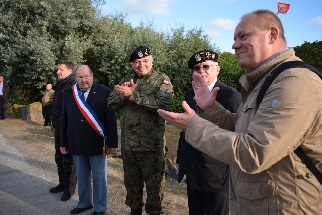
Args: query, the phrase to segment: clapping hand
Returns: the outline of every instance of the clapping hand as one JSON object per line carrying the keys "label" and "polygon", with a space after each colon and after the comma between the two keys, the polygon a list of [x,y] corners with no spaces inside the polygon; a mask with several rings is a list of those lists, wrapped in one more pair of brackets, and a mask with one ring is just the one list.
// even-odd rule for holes
{"label": "clapping hand", "polygon": [[118,94],[119,94],[122,101],[123,101],[130,97],[133,93],[137,85],[136,83],[135,85],[133,79],[131,79],[130,82],[125,82],[121,85],[115,85],[115,88],[114,88]]}
{"label": "clapping hand", "polygon": [[178,113],[166,111],[165,110],[159,109],[157,111],[161,117],[177,128],[183,130],[181,131],[185,131],[190,121],[194,115],[196,115],[195,111],[192,109],[190,107],[186,102],[187,101],[183,101],[182,104],[182,106],[185,112],[183,113]]}
{"label": "clapping hand", "polygon": [[200,74],[196,72],[193,73],[193,78],[192,85],[195,95],[195,100],[198,106],[203,110],[205,110],[214,105],[216,98],[218,92],[220,88],[218,87],[214,88],[213,91],[210,91],[207,84]]}

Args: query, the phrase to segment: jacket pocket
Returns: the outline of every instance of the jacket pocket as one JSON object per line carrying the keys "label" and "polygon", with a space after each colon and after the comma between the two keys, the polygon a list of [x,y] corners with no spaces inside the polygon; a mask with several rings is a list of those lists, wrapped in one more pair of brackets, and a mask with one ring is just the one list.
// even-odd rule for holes
{"label": "jacket pocket", "polygon": [[238,209],[240,215],[258,214],[265,215],[273,215],[278,214],[277,199],[276,194],[275,196],[276,190],[276,185],[268,181],[241,181],[236,183],[235,189],[236,193]]}
{"label": "jacket pocket", "polygon": [[257,108],[256,97],[251,97],[243,106],[241,111],[244,112],[246,112],[250,110],[255,109]]}

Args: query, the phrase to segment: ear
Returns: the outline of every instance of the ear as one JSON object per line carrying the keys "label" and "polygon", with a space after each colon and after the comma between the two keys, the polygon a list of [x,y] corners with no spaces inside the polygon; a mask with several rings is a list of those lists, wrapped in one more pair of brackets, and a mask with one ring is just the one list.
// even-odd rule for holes
{"label": "ear", "polygon": [[273,44],[276,39],[278,38],[279,34],[279,30],[275,27],[271,27],[269,31],[270,32],[269,37],[269,44]]}

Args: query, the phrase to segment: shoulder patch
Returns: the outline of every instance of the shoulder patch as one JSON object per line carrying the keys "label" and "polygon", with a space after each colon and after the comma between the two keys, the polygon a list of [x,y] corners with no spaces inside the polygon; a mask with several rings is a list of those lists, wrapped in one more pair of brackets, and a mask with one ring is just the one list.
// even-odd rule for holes
{"label": "shoulder patch", "polygon": [[272,107],[275,108],[279,107],[281,102],[277,100],[274,99],[272,102]]}
{"label": "shoulder patch", "polygon": [[163,83],[163,84],[167,84],[165,85],[169,84],[169,81],[168,80],[164,80]]}

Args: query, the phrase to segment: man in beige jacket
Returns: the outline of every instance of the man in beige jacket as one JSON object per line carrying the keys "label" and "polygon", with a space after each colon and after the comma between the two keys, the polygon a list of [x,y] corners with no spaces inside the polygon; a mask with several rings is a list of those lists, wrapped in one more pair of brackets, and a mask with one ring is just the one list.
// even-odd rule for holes
{"label": "man in beige jacket", "polygon": [[46,90],[42,98],[42,111],[44,118],[44,125],[42,126],[51,126],[51,121],[52,103],[53,97],[55,92],[52,88],[52,86],[51,84],[47,84],[46,86]]}
{"label": "man in beige jacket", "polygon": [[[250,215],[255,214],[321,214],[322,208],[322,186],[310,171],[294,152],[299,145],[321,172],[322,170],[322,82],[318,75],[305,68],[297,68],[287,69],[276,78],[267,91],[259,107],[256,104],[258,92],[267,76],[272,70],[282,63],[288,61],[301,61],[295,54],[293,48],[287,48],[283,26],[276,14],[267,10],[260,10],[244,15],[235,30],[233,48],[237,56],[239,65],[246,70],[240,79],[242,87],[242,104],[237,114],[233,114],[223,108],[215,99],[218,88],[210,92],[199,74],[194,73],[193,87],[195,92],[195,98],[199,106],[206,111],[200,118],[184,101],[183,106],[185,113],[173,113],[158,109],[159,114],[172,124],[186,132],[185,139],[192,145],[199,150],[229,165],[231,170],[230,187],[230,214]],[[224,126],[230,127],[229,131],[220,128]]]}

